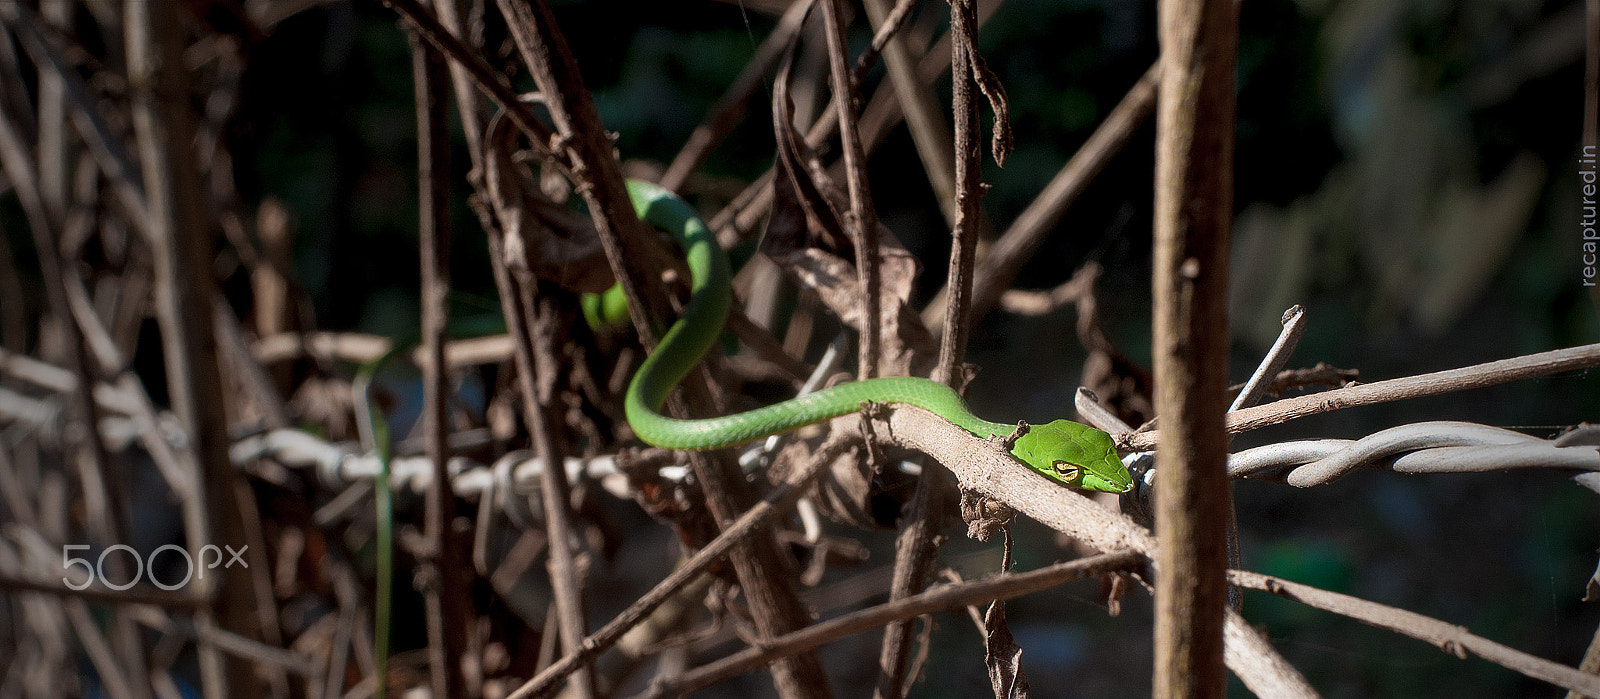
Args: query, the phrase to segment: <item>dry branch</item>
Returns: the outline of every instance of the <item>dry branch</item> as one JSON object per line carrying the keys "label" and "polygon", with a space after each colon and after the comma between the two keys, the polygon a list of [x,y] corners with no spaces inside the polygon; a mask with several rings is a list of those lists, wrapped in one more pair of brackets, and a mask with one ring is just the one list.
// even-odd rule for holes
{"label": "dry branch", "polygon": [[426,549],[419,578],[431,584],[419,585],[426,601],[429,663],[434,696],[461,696],[466,692],[461,663],[471,622],[467,615],[467,581],[461,576],[463,558],[451,527],[455,519],[455,496],[448,476],[450,383],[445,364],[445,341],[449,317],[448,294],[450,286],[450,170],[445,63],[436,49],[412,35],[410,39],[417,121],[419,200],[418,218],[422,352],[425,444],[435,478],[426,498]]}
{"label": "dry branch", "polygon": [[[143,166],[146,222],[157,273],[157,310],[172,405],[189,435],[199,486],[195,492],[205,519],[186,523],[199,544],[244,542],[243,526],[260,526],[241,521],[234,501],[236,473],[229,458],[226,414],[212,318],[215,289],[210,275],[213,241],[195,150],[195,116],[188,101],[189,83],[182,56],[184,38],[176,6],[157,3],[133,3],[126,7],[128,77],[133,95],[133,119]],[[198,579],[199,595],[210,597],[223,629],[254,639],[255,608],[247,572],[235,569],[216,575],[217,581]],[[203,684],[207,696],[259,697],[260,687],[253,683],[230,683],[226,679],[252,676],[252,664],[234,655],[223,659],[203,633],[199,644]],[[216,622],[204,611],[195,620],[202,629]]]}
{"label": "dry branch", "polygon": [[[900,446],[920,451],[940,461],[954,474],[964,490],[975,491],[1101,552],[1134,549],[1153,562],[1159,552],[1154,538],[1147,529],[1068,488],[1052,487],[1037,474],[1019,466],[1001,446],[974,436],[932,414],[915,408],[899,408],[890,412],[887,429],[878,431]],[[1270,644],[1228,610],[1225,659],[1229,667],[1250,687],[1298,687],[1298,695],[1314,694],[1299,673],[1270,650]],[[1159,580],[1160,569],[1151,571]]]}
{"label": "dry branch", "polygon": [[1015,597],[1094,575],[1138,570],[1143,558],[1133,551],[1117,551],[1024,573],[1000,575],[990,579],[941,587],[814,625],[804,630],[768,641],[760,647],[751,648],[671,679],[658,682],[644,697],[674,696],[687,694],[741,673],[748,672],[791,654],[810,650],[841,637],[934,612]]}
{"label": "dry branch", "polygon": [[1156,455],[1156,527],[1162,545],[1156,591],[1154,694],[1173,697],[1221,697],[1225,691],[1223,633],[1227,588],[1223,574],[1228,566],[1227,537],[1233,510],[1230,484],[1226,472],[1228,437],[1223,428],[1229,345],[1227,313],[1228,241],[1232,226],[1233,186],[1234,79],[1238,29],[1238,6],[1231,0],[1162,0],[1158,4],[1160,81],[1157,123],[1152,322],[1155,411],[1169,426],[1169,436]]}
{"label": "dry branch", "polygon": [[[952,73],[955,77],[953,103],[955,133],[950,137],[930,106],[931,94],[916,83],[903,42],[892,39],[886,47],[892,78],[925,165],[952,226],[951,254],[946,287],[954,290],[944,323],[949,330],[942,340],[934,378],[961,390],[965,374],[962,370],[969,331],[968,308],[977,245],[981,181],[976,74],[977,70],[975,14],[971,2],[951,2]],[[938,532],[944,520],[943,504],[947,488],[945,470],[937,461],[929,461],[919,479],[896,543],[896,559],[889,600],[896,601],[921,590],[937,551]],[[880,678],[874,695],[879,699],[897,699],[905,695],[907,652],[911,642],[912,622],[900,619],[886,627],[879,660]],[[868,0],[867,7],[884,24],[882,0]],[[949,162],[938,147],[947,144],[953,151],[953,171],[948,171]]]}
{"label": "dry branch", "polygon": [[870,379],[878,374],[881,310],[878,221],[867,180],[865,153],[858,130],[857,81],[849,68],[840,0],[822,0],[830,71],[830,85],[834,95],[832,103],[838,121],[850,207],[844,222],[855,246],[855,260],[860,290],[861,321],[859,343],[858,379]]}
{"label": "dry branch", "polygon": [[790,480],[740,517],[738,521],[724,528],[718,536],[600,630],[584,640],[577,650],[561,658],[510,695],[506,699],[522,699],[547,696],[565,676],[590,663],[602,652],[616,643],[631,629],[644,620],[657,608],[710,566],[753,535],[763,533],[774,517],[785,513],[804,495],[811,480],[822,472],[822,466],[830,462],[832,450],[825,447],[801,468],[792,474]]}
{"label": "dry branch", "polygon": [[1229,572],[1230,581],[1239,586],[1263,591],[1352,618],[1377,627],[1427,642],[1454,656],[1464,659],[1471,653],[1527,676],[1591,697],[1600,697],[1600,677],[1521,652],[1470,633],[1466,628],[1412,612],[1258,573],[1234,570]]}
{"label": "dry branch", "polygon": [[[1600,365],[1600,344],[1592,344],[1527,355],[1449,370],[1352,386],[1266,404],[1227,414],[1227,431],[1236,434],[1308,416],[1346,408],[1437,395],[1592,367]],[[1159,430],[1117,435],[1120,446],[1133,451],[1148,451],[1154,449],[1161,439]]]}

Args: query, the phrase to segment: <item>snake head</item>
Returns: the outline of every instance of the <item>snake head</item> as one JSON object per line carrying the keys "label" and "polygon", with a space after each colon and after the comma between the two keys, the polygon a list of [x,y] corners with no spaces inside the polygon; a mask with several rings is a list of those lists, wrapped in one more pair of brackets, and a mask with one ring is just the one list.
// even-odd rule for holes
{"label": "snake head", "polygon": [[1132,477],[1118,456],[1112,438],[1105,432],[1063,419],[1059,419],[1041,426],[1031,426],[1028,433],[1017,439],[1012,453],[1032,468],[1052,480],[1065,485],[1086,490],[1116,493],[1126,492],[1132,487]]}

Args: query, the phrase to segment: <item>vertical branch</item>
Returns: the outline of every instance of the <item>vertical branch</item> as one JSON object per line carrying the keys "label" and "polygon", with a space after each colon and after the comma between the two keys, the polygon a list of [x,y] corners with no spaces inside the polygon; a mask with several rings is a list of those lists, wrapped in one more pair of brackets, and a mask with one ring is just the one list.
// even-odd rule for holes
{"label": "vertical branch", "polygon": [[550,146],[557,157],[567,161],[575,179],[574,185],[585,200],[611,267],[628,301],[629,313],[644,345],[653,348],[656,340],[654,319],[663,317],[667,297],[658,272],[670,265],[660,248],[647,244],[643,228],[632,209],[617,160],[586,85],[545,1],[497,0],[509,30],[543,97],[560,142]]}
{"label": "vertical branch", "polygon": [[[951,193],[952,249],[945,288],[954,290],[946,307],[945,327],[951,330],[942,336],[939,362],[934,378],[959,388],[969,328],[968,311],[978,233],[976,227],[981,192],[978,137],[978,111],[971,50],[975,43],[976,16],[971,1],[956,0],[951,3],[951,68],[953,79],[954,169],[949,189]],[[905,528],[897,539],[895,572],[891,583],[890,600],[898,600],[920,592],[936,548],[935,541],[943,515],[941,506],[948,480],[944,466],[930,459],[925,466],[912,500]],[[897,621],[886,627],[880,657],[880,677],[875,696],[879,699],[897,699],[905,694],[906,656],[911,642],[912,620]],[[886,53],[892,69],[896,63],[892,40]],[[907,104],[908,124],[914,110]]]}
{"label": "vertical branch", "polygon": [[[644,279],[652,290],[660,287],[659,278],[642,274],[631,275],[625,261],[640,259],[623,255],[620,248],[630,242],[643,242],[639,222],[630,209],[622,178],[608,142],[603,144],[598,115],[562,36],[556,31],[548,6],[500,0],[499,6],[514,39],[540,90],[562,144],[552,147],[558,157],[567,160],[576,178],[574,185],[585,199],[613,270],[629,301],[630,314],[646,343],[654,345],[649,314],[633,281]],[[569,490],[565,469],[552,466],[541,471],[541,488],[551,555],[548,566],[555,597],[561,642],[568,652],[577,650],[588,631],[571,548]],[[502,248],[496,252],[496,278],[506,277],[500,292],[507,322],[514,335],[525,418],[541,459],[548,465],[563,463],[563,457],[539,404],[535,368],[531,297],[534,289],[509,273]],[[571,685],[582,698],[595,695],[593,676],[586,670],[573,675]],[[622,235],[617,226],[629,227]]]}
{"label": "vertical branch", "polygon": [[[212,318],[212,243],[194,145],[196,136],[176,4],[136,2],[124,5],[129,85],[133,96],[133,120],[141,155],[150,237],[157,278],[157,311],[173,409],[187,431],[203,487],[195,493],[206,506],[206,523],[215,539],[228,544],[245,539],[234,502],[234,470],[228,454],[229,443]],[[247,570],[227,568],[195,581],[200,596],[212,600],[212,610],[227,630],[253,639],[254,607]],[[224,657],[212,643],[200,640],[203,689],[208,697],[256,697],[260,692],[251,662],[238,656]],[[215,621],[202,610],[195,621],[204,628]],[[200,549],[190,552],[199,561]]]}
{"label": "vertical branch", "polygon": [[[482,142],[485,122],[481,99],[467,67],[458,62],[453,61],[448,64],[468,153],[475,168],[479,166],[482,152]],[[432,5],[439,23],[443,29],[460,40],[465,39],[457,0],[434,0]]]}
{"label": "vertical branch", "polygon": [[857,126],[857,95],[848,60],[840,0],[824,0],[823,5],[828,48],[831,83],[843,149],[847,183],[851,204],[848,223],[853,227],[859,281],[864,292],[858,373],[860,380],[877,376],[880,339],[880,293],[877,222],[865,173],[865,156]]}
{"label": "vertical branch", "polygon": [[1226,526],[1232,494],[1226,475],[1227,436],[1224,430],[1227,378],[1226,266],[1232,203],[1232,144],[1238,6],[1231,0],[1161,0],[1158,11],[1161,49],[1156,166],[1153,337],[1157,412],[1163,424],[1163,442],[1157,454],[1157,533],[1160,543],[1156,597],[1154,695],[1172,697],[1221,697],[1225,688],[1222,633],[1226,600]]}
{"label": "vertical branch", "polygon": [[976,19],[971,0],[952,0],[951,7],[952,64],[955,172],[955,222],[946,288],[950,291],[944,323],[947,330],[942,336],[938,380],[957,386],[970,330],[969,313],[978,236],[976,228],[982,191],[978,126],[977,86],[975,77]]}
{"label": "vertical branch", "polygon": [[[40,68],[38,85],[38,166],[39,190],[44,204],[54,219],[60,221],[65,218],[68,183],[67,117],[66,87],[60,74],[46,68]],[[74,7],[66,0],[46,0],[40,4],[40,16],[56,30],[71,35]]]}
{"label": "vertical branch", "polygon": [[[502,232],[491,229],[488,236],[490,255],[508,332],[512,339],[519,391],[522,397],[524,421],[540,459],[547,465],[564,463],[564,457],[551,432],[546,413],[539,401],[536,372],[538,365],[533,353],[534,341],[530,324],[532,317],[522,300],[532,293],[507,266]],[[577,652],[586,633],[580,589],[574,575],[574,557],[571,549],[570,520],[566,474],[562,467],[542,469],[540,487],[550,550],[549,566],[561,641],[567,652]],[[574,695],[580,697],[596,696],[592,672],[585,668],[572,673],[569,685]]]}
{"label": "vertical branch", "polygon": [[449,148],[445,65],[438,52],[411,33],[411,46],[416,98],[418,149],[419,209],[418,227],[421,271],[420,295],[423,360],[424,419],[426,448],[433,472],[432,484],[426,496],[426,549],[432,569],[423,574],[432,584],[425,589],[430,666],[434,696],[447,697],[464,695],[461,663],[467,626],[465,586],[461,576],[461,556],[450,526],[455,517],[455,500],[448,471],[448,377],[444,354],[448,320],[449,260]]}
{"label": "vertical branch", "polygon": [[[1153,65],[1125,95],[1075,153],[990,249],[986,258],[976,270],[969,315],[972,322],[980,319],[997,305],[1003,292],[1011,287],[1013,279],[1026,261],[1030,259],[1069,207],[1154,110],[1159,74],[1159,63]],[[949,299],[949,289],[940,289],[923,313],[924,322],[936,333],[943,333],[944,308]]]}
{"label": "vertical branch", "polygon": [[[66,216],[66,134],[62,122],[65,111],[65,89],[61,76],[46,65],[39,69],[40,113],[38,154],[30,158],[18,126],[27,122],[5,118],[0,133],[0,157],[26,216],[38,256],[50,316],[55,320],[65,363],[82,377],[75,385],[69,415],[72,422],[80,425],[86,438],[68,448],[69,460],[78,474],[86,511],[94,515],[87,520],[90,533],[103,547],[123,542],[128,520],[128,510],[124,503],[126,490],[113,485],[126,479],[112,469],[97,428],[101,410],[92,397],[95,373],[79,329],[74,323],[67,292],[71,261],[66,259],[58,242]],[[111,636],[124,672],[135,679],[129,691],[137,698],[149,696],[144,652],[133,618],[123,609],[116,610]],[[71,9],[60,3],[45,3],[46,18],[60,26],[68,21]],[[123,559],[113,557],[111,567],[119,580],[131,577]]]}

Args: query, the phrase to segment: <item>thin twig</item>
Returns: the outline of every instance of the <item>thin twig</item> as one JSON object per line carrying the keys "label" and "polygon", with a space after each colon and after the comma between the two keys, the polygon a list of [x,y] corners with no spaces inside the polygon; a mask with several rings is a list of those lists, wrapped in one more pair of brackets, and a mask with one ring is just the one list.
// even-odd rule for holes
{"label": "thin twig", "polygon": [[1384,629],[1429,643],[1454,656],[1464,659],[1471,653],[1531,678],[1547,682],[1568,690],[1592,697],[1600,697],[1600,677],[1511,648],[1473,634],[1466,628],[1413,612],[1249,571],[1230,570],[1228,575],[1231,582],[1242,587],[1259,590],[1303,603],[1309,606],[1338,614]]}
{"label": "thin twig", "polygon": [[1098,398],[1089,390],[1081,386],[1075,391],[1074,402],[1074,408],[1081,420],[1094,427],[1113,434],[1127,431],[1131,428],[1113,413],[1098,402]]}
{"label": "thin twig", "polygon": [[[922,158],[952,224],[951,256],[947,276],[947,288],[958,290],[948,308],[946,326],[952,329],[942,340],[935,378],[960,390],[963,377],[962,367],[970,325],[965,321],[979,232],[975,229],[981,192],[975,87],[967,50],[976,43],[971,33],[974,20],[970,2],[951,2],[952,73],[955,77],[953,104],[955,131],[952,142],[945,142],[954,152],[954,172],[946,172],[943,166],[950,164],[941,153],[932,161],[926,152]],[[901,600],[921,590],[936,552],[936,538],[944,517],[942,505],[946,489],[946,469],[936,461],[928,461],[919,479],[896,545],[896,559],[889,600]],[[918,124],[915,117],[920,114],[924,123],[936,120],[931,114],[922,114],[932,96],[912,83],[910,61],[901,42],[890,40],[886,51],[893,78],[915,137],[931,140],[946,136],[942,121]],[[907,659],[913,628],[911,620],[891,622],[885,629],[879,660],[880,675],[874,696],[880,699],[898,699],[905,694]],[[875,3],[881,7],[881,0],[868,0],[869,12]],[[940,174],[946,174],[952,179],[940,183]],[[918,140],[919,151],[926,150],[923,141]]]}
{"label": "thin twig", "polygon": [[[1443,394],[1463,390],[1486,387],[1514,381],[1600,366],[1600,344],[1591,344],[1532,354],[1460,368],[1352,386],[1270,403],[1227,414],[1227,431],[1236,434],[1309,416],[1347,408]],[[1152,430],[1119,435],[1120,446],[1137,451],[1152,451],[1161,440],[1161,431]]]}
{"label": "thin twig", "polygon": [[[486,116],[479,93],[475,88],[474,73],[462,60],[450,60],[449,68],[468,154],[475,169],[481,166],[483,134],[486,126]],[[466,46],[457,0],[435,0],[432,4],[440,28],[476,56],[482,48]]]}
{"label": "thin twig", "polygon": [[658,697],[688,694],[733,676],[756,669],[786,655],[813,649],[836,639],[896,621],[907,620],[935,612],[1015,597],[1043,590],[1086,577],[1122,571],[1136,571],[1143,565],[1143,557],[1136,552],[1127,550],[1093,556],[1024,573],[1004,574],[990,579],[944,586],[817,624],[800,631],[767,641],[760,647],[750,648],[658,684],[642,696]]}
{"label": "thin twig", "polygon": [[[38,141],[39,180],[38,187],[45,206],[58,221],[64,219],[67,211],[69,179],[69,150],[67,90],[62,73],[54,70],[39,70],[38,75]],[[75,17],[71,3],[61,0],[40,2],[39,14],[58,34],[70,36]]]}
{"label": "thin twig", "polygon": [[[1152,65],[1035,199],[1012,223],[977,269],[971,313],[971,322],[976,322],[994,308],[1021,268],[1072,204],[1094,178],[1154,111],[1160,66]],[[923,312],[924,320],[935,333],[940,333],[948,291],[942,289]]]}
{"label": "thin twig", "polygon": [[[491,260],[509,333],[513,338],[519,391],[523,405],[523,419],[540,457],[547,466],[541,473],[541,490],[545,507],[545,523],[550,549],[549,568],[562,640],[568,648],[577,648],[586,630],[579,584],[576,579],[571,542],[567,481],[564,469],[547,467],[563,462],[560,448],[551,432],[547,412],[540,403],[536,378],[538,364],[534,355],[534,340],[530,323],[532,315],[527,312],[522,299],[534,292],[522,285],[506,264],[504,243],[498,231],[491,231],[488,237]],[[595,696],[594,680],[590,673],[581,670],[572,678],[571,686],[579,697]]]}
{"label": "thin twig", "polygon": [[[1283,328],[1280,334],[1255,371],[1238,393],[1228,410],[1232,412],[1255,405],[1266,392],[1293,353],[1306,329],[1304,308],[1296,305],[1286,311],[1282,317]],[[1239,542],[1237,510],[1230,507],[1227,520],[1227,551],[1229,568],[1242,568],[1242,553]],[[1242,598],[1236,586],[1228,585],[1228,596],[1230,607],[1237,611],[1242,609]]]}
{"label": "thin twig", "polygon": [[[883,48],[883,54],[891,82],[924,170],[948,225],[953,229],[959,225],[958,173],[954,169],[949,155],[955,147],[950,125],[942,118],[931,84],[923,83],[917,73],[916,61],[904,37],[896,33],[889,36]],[[894,13],[904,16],[917,0],[900,0],[892,13],[886,0],[864,0],[863,4],[874,25],[882,28]]]}
{"label": "thin twig", "polygon": [[442,25],[437,18],[415,0],[380,0],[387,6],[399,14],[407,25],[449,58],[452,66],[459,66],[473,79],[478,88],[488,95],[529,138],[535,153],[547,164],[557,168],[570,177],[563,159],[552,153],[553,134],[520,99],[495,69],[488,65],[481,56]]}
{"label": "thin twig", "polygon": [[862,310],[857,373],[860,380],[877,376],[880,351],[881,303],[877,220],[865,171],[865,154],[857,128],[857,95],[855,82],[848,61],[840,0],[823,0],[824,15],[834,112],[837,116],[851,208],[846,223],[855,246],[855,260],[862,293],[861,302]]}
{"label": "thin twig", "polygon": [[1228,412],[1232,412],[1254,406],[1265,393],[1271,383],[1286,364],[1306,330],[1304,309],[1296,304],[1285,312],[1282,319],[1283,329],[1267,354],[1236,397]]}
{"label": "thin twig", "polygon": [[691,175],[726,135],[745,115],[749,99],[796,39],[811,8],[811,0],[792,3],[733,82],[691,133],[658,182],[664,188],[675,191],[680,190]]}
{"label": "thin twig", "polygon": [[[206,521],[199,523],[198,541],[243,542],[242,524],[233,503],[235,471],[228,457],[229,444],[213,324],[212,242],[203,190],[194,153],[195,129],[177,7],[166,3],[134,3],[125,7],[128,77],[133,99],[133,120],[139,144],[149,219],[145,222],[159,280],[157,312],[172,404],[188,434],[199,485],[193,494]],[[210,614],[203,610],[194,617],[201,627],[214,623],[211,612],[219,616],[225,629],[252,638],[255,612],[247,571],[227,570],[197,581],[200,595],[215,595]],[[257,697],[261,691],[258,684],[230,682],[226,679],[252,676],[252,664],[237,657],[223,658],[203,634],[199,642],[203,687],[207,696]]]}
{"label": "thin twig", "polygon": [[790,476],[789,480],[719,533],[714,539],[606,625],[584,640],[578,647],[552,664],[506,698],[523,699],[548,696],[565,676],[589,664],[603,652],[618,642],[626,632],[647,618],[655,609],[749,537],[763,531],[773,518],[785,514],[805,493],[811,481],[822,472],[824,464],[831,463],[836,447],[825,447]]}
{"label": "thin twig", "polygon": [[969,312],[978,239],[977,225],[982,193],[981,172],[981,144],[978,121],[975,13],[970,0],[958,0],[951,3],[954,136],[954,209],[951,254],[946,285],[950,295],[943,324],[947,331],[940,344],[940,358],[937,379],[954,386],[958,384],[972,320]]}
{"label": "thin twig", "polygon": [[426,601],[429,667],[435,696],[460,696],[466,693],[461,662],[470,621],[466,607],[467,588],[461,576],[462,558],[451,524],[455,519],[455,498],[449,484],[449,377],[445,363],[445,342],[449,318],[450,254],[451,233],[449,220],[450,172],[445,64],[438,51],[412,34],[410,39],[416,100],[418,146],[420,285],[424,404],[423,415],[427,455],[432,463],[433,483],[426,497],[426,545],[424,578],[431,583],[422,590]]}

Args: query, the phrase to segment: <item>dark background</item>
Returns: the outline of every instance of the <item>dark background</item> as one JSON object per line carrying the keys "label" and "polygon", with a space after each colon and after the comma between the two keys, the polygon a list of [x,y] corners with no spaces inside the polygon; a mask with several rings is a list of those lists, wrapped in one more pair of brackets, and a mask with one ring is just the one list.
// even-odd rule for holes
{"label": "dark background", "polygon": [[[1240,45],[1232,315],[1235,381],[1243,381],[1277,332],[1279,315],[1293,303],[1307,308],[1310,328],[1291,364],[1357,368],[1368,382],[1600,340],[1595,300],[1580,284],[1577,171],[1583,112],[1583,20],[1581,3],[1484,0],[1425,2],[1303,0],[1244,4]],[[1366,472],[1311,491],[1244,481],[1235,490],[1247,568],[1435,616],[1529,653],[1576,666],[1600,616],[1580,600],[1600,543],[1596,496],[1555,472],[1423,477]],[[416,325],[415,153],[409,56],[393,15],[374,2],[340,2],[302,12],[279,25],[253,48],[231,139],[237,177],[247,202],[279,197],[299,219],[295,271],[314,299],[317,327],[401,336]],[[1018,147],[1001,169],[986,161],[986,214],[1002,229],[1036,194],[1157,56],[1153,2],[1011,0],[981,31],[983,55],[1008,90]],[[775,23],[761,8],[714,2],[562,2],[557,14],[623,157],[665,164]],[[1557,696],[1557,691],[1476,659],[1461,661],[1421,643],[1267,596],[1247,595],[1245,614],[1327,696]],[[1017,282],[1021,288],[1051,288],[1088,260],[1105,268],[1098,290],[1106,328],[1133,358],[1148,364],[1152,120],[1081,196]],[[1008,608],[1033,688],[1040,696],[1140,696],[1149,688],[1149,600],[1134,592],[1114,620],[1096,605],[1092,583],[1018,599]],[[1236,448],[1303,437],[1356,437],[1409,421],[1466,420],[1552,436],[1563,426],[1596,418],[1598,378],[1580,372],[1449,396],[1344,411],[1240,436]],[[1069,309],[1036,319],[993,314],[975,330],[969,360],[984,367],[970,393],[977,412],[1002,420],[1067,411],[1083,357]],[[878,215],[924,261],[923,300],[942,284],[948,236],[903,127],[870,158]],[[971,696],[986,693],[981,640],[963,616],[937,616],[933,652],[916,696]],[[453,312],[459,320],[499,314],[480,231],[464,203],[466,155],[457,142]],[[768,93],[759,93],[744,121],[701,172],[746,181],[772,163]],[[844,695],[861,695],[872,678],[878,633],[833,646],[824,656]],[[595,573],[648,586],[624,560],[667,561],[662,533],[630,539],[625,557]],[[952,533],[944,559],[973,577],[995,569],[998,550]],[[1045,529],[1024,521],[1017,528],[1023,569],[1070,556]],[[890,564],[892,534],[834,528],[881,551],[866,566]],[[598,585],[591,588],[597,615],[631,601]],[[746,678],[711,694],[771,690],[764,680]],[[858,20],[851,38],[858,49],[868,37]]]}

